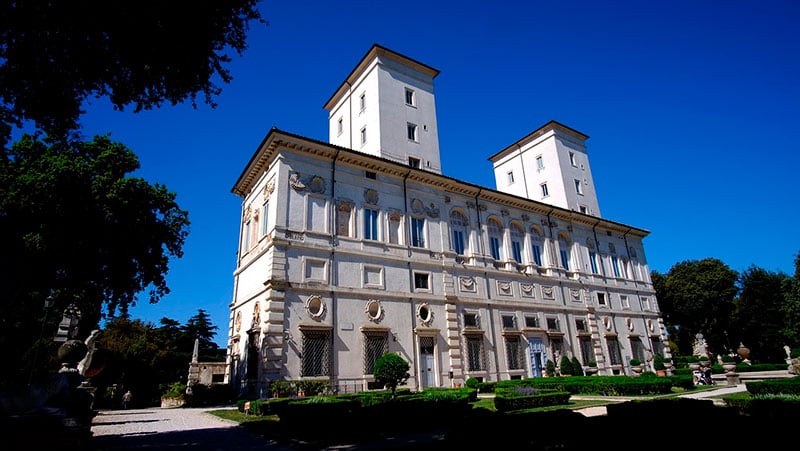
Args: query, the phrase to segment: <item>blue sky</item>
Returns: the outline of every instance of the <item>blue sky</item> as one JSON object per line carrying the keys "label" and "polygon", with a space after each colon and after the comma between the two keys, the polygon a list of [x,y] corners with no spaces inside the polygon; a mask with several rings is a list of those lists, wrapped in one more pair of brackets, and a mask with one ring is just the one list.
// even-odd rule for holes
{"label": "blue sky", "polygon": [[136,174],[177,193],[180,206],[188,210],[192,223],[183,258],[171,262],[168,283],[173,292],[154,305],[142,301],[130,311],[132,316],[157,323],[164,316],[184,322],[202,307],[219,328],[216,342],[225,346],[236,256],[241,200],[230,190],[263,137],[273,127],[327,142],[327,112],[321,107],[374,42],[441,70],[435,84],[443,173],[452,177],[494,189],[492,167],[486,158],[553,119],[590,136],[587,146],[603,217],[651,231],[644,243],[650,269],[665,273],[677,262],[715,257],[739,272],[752,265],[792,274],[794,257],[800,249],[800,215],[791,181],[797,178],[800,108],[800,3],[789,1],[740,1],[600,2],[596,1],[440,2],[410,0],[400,3],[368,1],[261,2],[261,9],[270,26],[254,25],[248,36],[249,49],[229,65],[233,78],[217,99],[218,107],[179,105],[138,113],[114,111],[104,99],[92,100],[82,121],[87,136],[110,132],[113,139],[129,146],[140,158],[142,169]]}

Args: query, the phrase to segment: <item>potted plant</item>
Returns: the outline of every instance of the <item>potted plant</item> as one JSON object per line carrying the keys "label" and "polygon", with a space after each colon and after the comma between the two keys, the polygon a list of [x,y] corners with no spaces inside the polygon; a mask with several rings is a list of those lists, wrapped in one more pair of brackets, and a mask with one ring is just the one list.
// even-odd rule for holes
{"label": "potted plant", "polygon": [[597,365],[597,361],[591,360],[587,362],[587,365],[585,370],[586,374],[590,374],[589,375],[597,373],[599,369]]}
{"label": "potted plant", "polygon": [[657,375],[660,376],[666,376],[666,367],[664,363],[664,359],[659,353],[654,355],[653,365]]}
{"label": "potted plant", "polygon": [[631,369],[634,373],[639,374],[642,370],[642,363],[640,359],[636,358],[632,358],[630,361]]}
{"label": "potted plant", "polygon": [[696,356],[692,355],[687,357],[686,358],[687,365],[693,370],[696,370],[700,368],[699,358]]}
{"label": "potted plant", "polygon": [[707,367],[711,365],[711,362],[707,355],[702,355],[698,357],[700,365],[700,366],[705,367]]}
{"label": "potted plant", "polygon": [[736,360],[733,356],[726,354],[725,354],[721,356],[722,364],[723,367],[726,372],[732,372],[736,370]]}

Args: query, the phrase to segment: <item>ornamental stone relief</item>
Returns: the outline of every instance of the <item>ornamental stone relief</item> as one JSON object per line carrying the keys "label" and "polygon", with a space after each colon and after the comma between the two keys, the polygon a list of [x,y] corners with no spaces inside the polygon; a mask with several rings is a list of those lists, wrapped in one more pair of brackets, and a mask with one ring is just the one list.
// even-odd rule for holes
{"label": "ornamental stone relief", "polygon": [[364,192],[364,201],[369,204],[377,205],[379,201],[379,195],[377,191],[373,189],[366,189]]}
{"label": "ornamental stone relief", "polygon": [[579,289],[570,288],[570,295],[574,301],[580,301],[581,293]]}
{"label": "ornamental stone relief", "polygon": [[542,286],[542,290],[543,298],[552,300],[555,299],[554,292],[554,290],[552,286]]}
{"label": "ornamental stone relief", "polygon": [[512,286],[511,282],[507,281],[499,281],[498,279],[497,283],[498,289],[499,294],[506,295],[511,295],[512,293]]}
{"label": "ornamental stone relief", "polygon": [[530,283],[520,283],[520,289],[523,297],[534,297],[534,284]]}
{"label": "ornamental stone relief", "polygon": [[471,292],[476,292],[476,287],[475,278],[468,276],[460,276],[459,279],[460,286],[462,291]]}

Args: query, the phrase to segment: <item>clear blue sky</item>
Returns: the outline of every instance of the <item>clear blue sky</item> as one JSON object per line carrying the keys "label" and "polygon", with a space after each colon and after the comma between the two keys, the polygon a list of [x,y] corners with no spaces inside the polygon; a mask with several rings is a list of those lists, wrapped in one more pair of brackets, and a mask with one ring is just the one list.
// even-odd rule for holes
{"label": "clear blue sky", "polygon": [[316,1],[289,2],[263,1],[260,6],[270,26],[254,26],[249,33],[249,49],[229,66],[234,79],[217,99],[218,107],[181,105],[137,114],[113,111],[105,100],[93,100],[82,122],[88,136],[110,132],[113,139],[127,144],[140,158],[142,169],[136,174],[176,192],[192,223],[183,258],[171,262],[168,283],[173,292],[154,306],[143,301],[131,310],[132,316],[157,323],[164,316],[184,322],[202,307],[219,328],[216,342],[225,347],[237,249],[241,200],[230,190],[263,137],[273,127],[327,142],[327,112],[321,107],[374,42],[441,70],[435,86],[443,172],[450,177],[495,188],[489,156],[553,119],[589,135],[587,145],[603,217],[651,231],[643,243],[650,268],[665,274],[676,262],[714,257],[740,272],[752,264],[771,271],[794,272],[793,260],[800,247],[800,213],[795,186],[800,160],[800,2],[790,1],[610,1],[435,2],[431,1],[380,2],[375,0],[346,2]]}

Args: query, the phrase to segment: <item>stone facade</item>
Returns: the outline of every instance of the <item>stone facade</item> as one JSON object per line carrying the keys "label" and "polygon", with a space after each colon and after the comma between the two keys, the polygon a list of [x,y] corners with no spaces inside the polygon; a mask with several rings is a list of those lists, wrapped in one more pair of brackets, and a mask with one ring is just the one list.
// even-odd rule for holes
{"label": "stone facade", "polygon": [[[642,241],[649,231],[599,218],[599,206],[594,215],[449,178],[423,163],[439,159],[426,154],[421,166],[414,160],[365,153],[272,128],[265,137],[232,190],[243,199],[241,235],[231,308],[227,382],[265,398],[272,380],[326,379],[341,393],[374,388],[371,366],[385,352],[397,352],[411,364],[410,388],[457,386],[472,376],[487,381],[544,376],[546,360],[559,363],[561,355],[598,363],[599,374],[630,374],[629,359],[651,360],[653,353],[669,353]],[[417,70],[421,64],[376,45],[358,66],[369,66],[369,58],[391,59],[391,71],[404,63]],[[392,93],[366,91],[379,102]],[[395,112],[396,126],[406,127],[404,116]],[[561,124],[551,123],[541,128],[563,131]],[[398,81],[399,97],[406,88]],[[401,102],[393,108],[409,108]]]}

